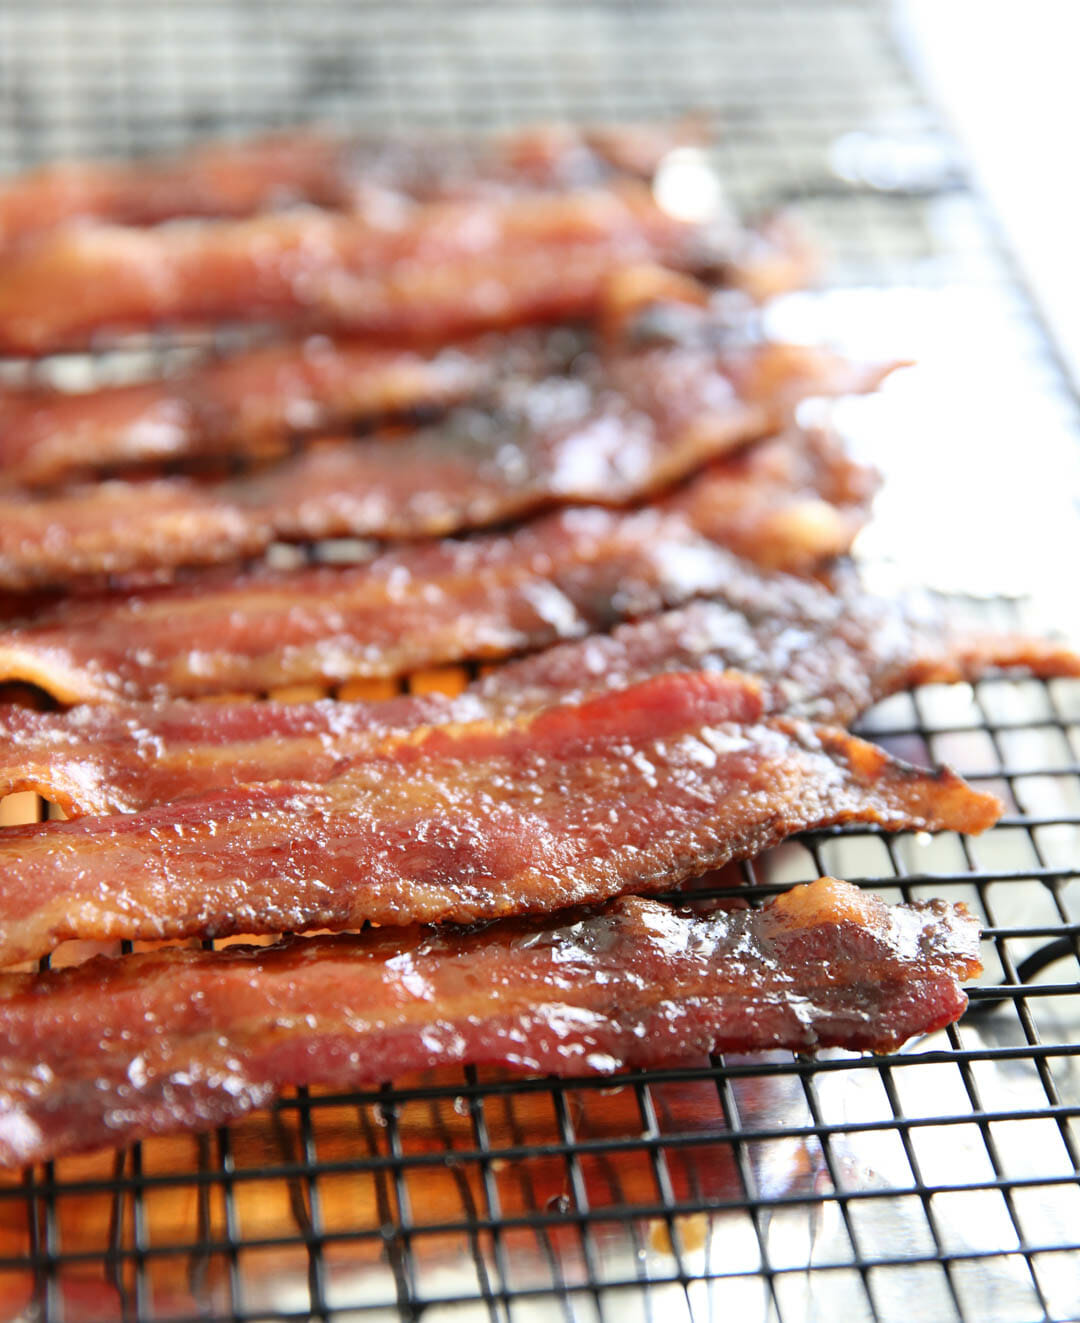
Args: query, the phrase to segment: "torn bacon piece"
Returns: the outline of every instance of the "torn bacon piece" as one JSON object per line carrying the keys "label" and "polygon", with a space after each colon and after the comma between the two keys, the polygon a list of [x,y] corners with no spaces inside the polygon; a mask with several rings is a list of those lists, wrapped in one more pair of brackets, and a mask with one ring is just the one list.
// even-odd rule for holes
{"label": "torn bacon piece", "polygon": [[801,239],[783,222],[726,243],[702,225],[679,220],[661,210],[646,187],[628,185],[598,191],[434,203],[416,208],[405,218],[304,211],[237,221],[179,222],[155,229],[103,226],[65,228],[0,261],[0,350],[30,354],[85,345],[97,331],[139,329],[161,324],[204,326],[223,321],[267,321],[338,330],[406,342],[449,339],[487,328],[591,316],[612,273],[641,261],[719,276],[757,296],[806,277],[811,260]]}
{"label": "torn bacon piece", "polygon": [[579,129],[568,126],[541,126],[489,141],[342,137],[310,130],[279,133],[239,142],[201,144],[177,156],[123,162],[59,163],[28,172],[0,184],[0,250],[73,220],[98,220],[138,226],[184,217],[240,217],[300,202],[354,211],[393,200],[429,201],[507,191],[595,186],[622,175],[650,179],[667,154],[697,137],[688,124],[670,126],[616,126]]}
{"label": "torn bacon piece", "polygon": [[505,522],[557,503],[628,504],[684,477],[707,462],[782,425],[801,396],[873,389],[888,369],[854,365],[820,350],[765,343],[722,351],[679,344],[613,353],[578,370],[537,380],[508,376],[481,406],[459,406],[438,423],[392,440],[376,437],[316,447],[247,477],[206,481],[178,477],[155,482],[123,481],[77,486],[42,498],[19,492],[0,499],[0,588],[23,590],[88,575],[226,562],[264,552],[273,542],[351,536],[404,540],[445,535]]}
{"label": "torn bacon piece", "polygon": [[837,729],[763,716],[760,686],[744,675],[695,672],[657,677],[623,691],[506,720],[426,727],[347,758],[325,784],[274,782],[205,794],[135,814],[13,827],[0,834],[0,964],[28,959],[69,938],[169,938],[358,927],[365,920],[386,924],[438,921],[470,922],[603,900],[619,894],[665,890],[733,859],[751,856],[799,831],[855,821],[899,829],[983,831],[997,820],[1003,807],[994,796],[976,792],[950,771],[922,772]]}
{"label": "torn bacon piece", "polygon": [[845,882],[824,878],[786,893],[762,908],[690,912],[636,897],[539,921],[508,920],[469,931],[421,928],[340,937],[293,938],[269,947],[232,946],[221,952],[175,948],[119,958],[100,957],[64,970],[0,976],[0,1165],[17,1166],[99,1146],[125,1145],[149,1135],[219,1125],[266,1104],[290,1084],[350,1089],[440,1065],[497,1064],[535,1072],[577,1075],[683,1063],[713,1051],[853,1049],[882,1052],[957,1020],[968,1002],[959,982],[979,974],[979,925],[963,905],[936,900],[891,906]]}
{"label": "torn bacon piece", "polygon": [[504,656],[576,637],[707,594],[725,591],[732,579],[752,572],[717,543],[768,563],[809,569],[846,550],[865,517],[876,477],[848,459],[831,435],[815,432],[778,438],[718,463],[670,497],[642,510],[618,512],[592,507],[564,510],[503,532],[406,546],[362,564],[286,570],[203,571],[171,585],[63,600],[24,623],[0,631],[0,679],[35,683],[65,702],[262,690],[281,685],[401,674],[446,662]]}
{"label": "torn bacon piece", "polygon": [[453,698],[435,694],[403,696],[381,702],[100,704],[56,714],[12,706],[0,711],[0,795],[31,789],[72,815],[132,811],[184,797],[256,782],[305,780],[323,783],[334,776],[344,758],[408,737],[421,727],[504,720],[555,704],[577,702],[661,675],[685,671],[738,669],[759,682],[765,712],[846,725],[879,698],[919,683],[974,680],[994,669],[1018,669],[1041,676],[1080,675],[1080,656],[1063,645],[1020,635],[962,628],[947,607],[876,599],[847,584],[835,595],[814,582],[754,573],[744,567],[722,595],[508,663]]}

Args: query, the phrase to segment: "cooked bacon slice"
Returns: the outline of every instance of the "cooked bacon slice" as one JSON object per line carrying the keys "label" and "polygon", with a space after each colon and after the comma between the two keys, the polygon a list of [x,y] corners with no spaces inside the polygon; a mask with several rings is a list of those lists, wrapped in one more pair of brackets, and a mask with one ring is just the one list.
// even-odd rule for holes
{"label": "cooked bacon slice", "polygon": [[[649,266],[626,269],[604,285],[593,334],[581,328],[524,329],[478,337],[428,352],[313,336],[304,341],[254,348],[159,381],[103,388],[78,394],[35,386],[0,393],[0,485],[36,487],[83,475],[164,461],[281,453],[291,436],[447,407],[470,399],[503,412],[503,426],[518,421],[534,432],[550,411],[550,386],[533,395],[532,388],[550,377],[571,375],[586,397],[579,406],[608,407],[605,389],[624,392],[672,425],[694,412],[718,413],[738,433],[761,427],[760,418],[737,427],[733,414],[739,405],[776,406],[773,420],[804,394],[864,390],[874,387],[889,367],[841,369],[834,355],[761,341],[753,305],[729,291],[710,300],[708,290],[690,278]],[[674,390],[686,391],[687,403],[671,399]]]}
{"label": "cooked bacon slice", "polygon": [[[774,427],[802,397],[870,391],[896,364],[852,364],[824,351],[758,339],[747,304],[693,307],[684,301],[705,295],[700,285],[665,272],[635,268],[607,284],[599,315],[614,325],[609,335],[592,336],[570,328],[482,336],[426,353],[316,336],[299,343],[256,348],[167,379],[78,393],[42,388],[11,389],[0,395],[0,488],[40,487],[99,471],[169,460],[280,454],[291,436],[323,431],[354,421],[376,421],[414,411],[427,412],[471,400],[494,413],[504,431],[548,432],[596,418],[591,441],[604,453],[604,419],[620,410],[614,393],[669,430],[698,418],[736,440]],[[459,422],[457,431],[476,444],[476,431]],[[548,380],[568,376],[574,387]]]}
{"label": "cooked bacon slice", "polygon": [[826,878],[792,889],[762,908],[691,912],[637,897],[541,920],[507,920],[476,929],[419,928],[336,937],[292,938],[269,947],[233,946],[221,951],[172,948],[121,958],[100,957],[65,970],[0,976],[0,1165],[14,1167],[104,1145],[124,1145],[153,1134],[219,1125],[267,1104],[288,1085],[321,1085],[344,1089],[377,1084],[410,1071],[451,1064],[499,1064],[531,1072],[579,1075],[684,1063],[714,1051],[813,1050],[830,1047],[882,1052],[957,1020],[968,1001],[959,983],[980,973],[978,923],[963,905],[936,900],[891,906],[845,882]]}
{"label": "cooked bacon slice", "polygon": [[[762,681],[767,711],[847,726],[881,698],[922,684],[974,682],[993,672],[1017,671],[1043,678],[1080,676],[1080,653],[1063,641],[990,628],[949,600],[918,597],[892,600],[865,593],[854,576],[836,576],[831,586],[783,574],[755,574],[746,567],[716,597],[617,627],[610,633],[559,645],[503,665],[466,691],[497,711],[520,711],[624,688],[656,675],[682,671],[736,669]],[[103,709],[87,708],[80,719],[94,724],[106,718]],[[149,716],[152,707],[141,704],[130,709],[136,723]],[[173,712],[202,710],[197,704],[175,704]],[[192,726],[182,738],[198,739]],[[47,718],[67,724],[63,715]],[[293,708],[293,720],[305,709]],[[391,715],[393,704],[380,709]]]}
{"label": "cooked bacon slice", "polygon": [[863,522],[875,478],[849,461],[827,433],[783,437],[717,464],[656,506],[625,513],[590,507],[559,511],[512,530],[397,548],[359,565],[325,565],[296,570],[204,571],[172,585],[65,599],[25,623],[0,630],[0,681],[28,680],[67,702],[260,690],[287,684],[399,675],[438,663],[504,656],[576,637],[707,594],[724,591],[734,577],[754,572],[716,544],[723,542],[760,559],[807,568],[844,551]]}
{"label": "cooked bacon slice", "polygon": [[105,469],[213,455],[257,455],[281,450],[291,436],[328,430],[356,420],[389,418],[409,411],[444,407],[468,398],[493,382],[503,361],[489,338],[426,353],[314,336],[298,343],[252,349],[163,380],[110,387],[82,393],[40,388],[11,389],[0,394],[0,485],[38,487]]}
{"label": "cooked bacon slice", "polygon": [[325,784],[274,782],[206,794],[134,814],[13,827],[0,834],[0,964],[37,956],[67,938],[163,938],[357,927],[360,923],[467,922],[599,901],[622,893],[665,890],[733,859],[753,855],[800,830],[856,821],[897,829],[981,831],[996,821],[1003,806],[947,771],[922,772],[837,729],[763,716],[759,684],[734,672],[663,675],[619,692],[506,720],[426,727],[347,758]]}
{"label": "cooked bacon slice", "polygon": [[622,174],[649,179],[667,154],[695,137],[689,125],[580,128],[544,126],[489,141],[344,138],[309,130],[278,133],[241,142],[201,144],[175,157],[124,162],[60,163],[30,171],[0,184],[0,248],[7,248],[68,221],[92,219],[139,226],[181,217],[244,217],[260,211],[302,202],[330,208],[361,209],[394,198],[428,201],[508,190],[594,186]]}
{"label": "cooked bacon slice", "polygon": [[868,596],[851,583],[836,594],[813,582],[742,570],[717,600],[702,601],[508,663],[452,698],[436,694],[403,696],[378,702],[100,704],[57,714],[12,706],[0,710],[0,795],[30,790],[61,806],[69,816],[133,811],[185,797],[256,782],[332,779],[345,759],[428,726],[504,720],[559,703],[577,702],[661,675],[686,671],[739,669],[759,682],[765,711],[846,726],[877,699],[919,683],[975,680],[995,669],[1021,670],[1044,677],[1080,674],[1080,655],[1059,642],[965,627],[953,621],[952,603],[935,609],[921,602],[891,602]]}
{"label": "cooked bacon slice", "polygon": [[267,208],[304,201],[330,207],[345,205],[351,200],[342,170],[342,145],[327,137],[310,133],[282,133],[242,143],[201,145],[175,158],[119,162],[63,162],[31,170],[0,183],[0,249],[8,249],[72,220],[103,220],[132,225],[147,225],[177,217],[242,217]]}
{"label": "cooked bacon slice", "polygon": [[801,241],[783,226],[725,243],[701,225],[678,220],[660,209],[644,185],[609,190],[429,204],[415,209],[407,218],[305,211],[237,221],[179,222],[155,229],[103,226],[64,228],[0,262],[0,349],[25,354],[84,346],[97,331],[147,328],[159,324],[204,326],[222,321],[276,321],[405,341],[447,339],[486,328],[590,316],[611,273],[634,263],[651,261],[682,270],[714,272],[758,295],[806,276],[810,260]]}
{"label": "cooked bacon slice", "polygon": [[437,424],[391,441],[376,437],[311,449],[251,476],[207,482],[182,477],[155,482],[119,481],[70,488],[44,498],[18,493],[0,499],[0,588],[22,590],[87,575],[225,562],[262,553],[274,542],[350,536],[398,540],[445,535],[507,521],[556,503],[627,504],[684,477],[710,460],[782,425],[800,396],[874,388],[886,369],[862,368],[818,350],[766,343],[718,352],[676,344],[610,355],[605,364],[539,380],[509,377],[483,406],[461,406]]}

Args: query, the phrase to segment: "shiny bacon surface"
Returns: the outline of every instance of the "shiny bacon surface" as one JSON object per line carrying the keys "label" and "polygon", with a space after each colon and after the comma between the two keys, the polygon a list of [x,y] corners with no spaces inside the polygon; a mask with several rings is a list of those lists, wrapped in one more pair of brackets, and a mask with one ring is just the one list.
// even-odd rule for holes
{"label": "shiny bacon surface", "polygon": [[494,721],[628,687],[654,676],[684,671],[739,669],[759,682],[764,712],[846,725],[871,703],[891,692],[920,683],[974,680],[992,669],[1018,669],[1042,676],[1080,675],[1080,656],[1060,644],[1006,633],[968,632],[950,623],[947,611],[916,610],[913,604],[873,599],[851,583],[835,594],[812,582],[745,571],[732,579],[724,598],[699,602],[505,664],[454,698],[436,694],[403,696],[378,702],[242,703],[108,703],[53,714],[12,706],[0,711],[0,794],[34,790],[72,815],[133,811],[167,801],[243,784],[278,780],[324,782],[334,777],[343,759],[428,726]]}
{"label": "shiny bacon surface", "polygon": [[610,274],[635,262],[652,261],[678,269],[718,273],[760,295],[805,276],[808,264],[797,242],[783,227],[728,242],[662,211],[645,186],[628,184],[600,190],[433,202],[401,215],[290,212],[236,221],[190,221],[149,229],[104,225],[61,229],[0,260],[0,349],[18,354],[84,346],[96,331],[232,321],[272,321],[410,341],[450,337],[481,329],[591,315]]}
{"label": "shiny bacon surface", "polygon": [[670,127],[618,126],[578,129],[567,126],[540,127],[490,141],[346,138],[312,130],[268,135],[240,142],[203,144],[175,157],[123,162],[76,162],[51,165],[0,182],[0,250],[17,245],[65,222],[95,220],[146,226],[179,217],[239,217],[300,202],[357,211],[394,199],[424,201],[510,190],[567,188],[600,184],[620,174],[650,178],[668,151],[695,138],[690,125]]}
{"label": "shiny bacon surface", "polygon": [[800,830],[855,821],[897,829],[981,831],[998,820],[1002,805],[947,771],[920,771],[835,728],[764,717],[758,682],[739,675],[695,672],[657,677],[622,691],[516,718],[420,728],[347,758],[324,785],[280,781],[199,795],[138,813],[14,827],[0,834],[0,964],[37,956],[67,938],[161,938],[351,928],[363,923],[469,922],[598,901],[629,892],[662,891],[735,858],[751,856]]}
{"label": "shiny bacon surface", "polygon": [[[161,380],[73,393],[33,386],[0,393],[0,484],[13,488],[55,485],[69,478],[160,461],[281,453],[290,438],[358,421],[368,424],[412,412],[426,413],[468,400],[499,415],[500,425],[534,428],[550,413],[548,377],[570,376],[582,398],[575,405],[582,415],[612,407],[612,393],[625,390],[662,424],[704,409],[729,415],[742,403],[779,419],[802,395],[873,388],[888,367],[847,369],[832,355],[761,341],[754,310],[744,297],[728,292],[715,297],[691,278],[650,266],[625,268],[604,285],[593,327],[529,328],[477,337],[426,351],[314,335],[300,342],[251,348]],[[691,397],[685,405],[672,401],[672,391],[681,385]],[[531,387],[543,387],[532,402]]]}
{"label": "shiny bacon surface", "polygon": [[[522,517],[552,503],[626,504],[672,483],[717,457],[782,425],[799,397],[874,388],[884,369],[850,364],[822,351],[769,343],[720,350],[688,343],[616,348],[597,359],[586,351],[588,342],[566,333],[569,372],[509,373],[482,402],[459,406],[433,425],[390,440],[379,436],[315,447],[248,476],[207,481],[190,478],[77,485],[43,497],[20,492],[0,497],[0,588],[23,590],[86,575],[224,562],[262,553],[272,542],[351,536],[398,540],[445,535]],[[552,361],[538,350],[531,357]]]}
{"label": "shiny bacon surface", "polygon": [[[3,488],[45,486],[105,469],[216,455],[254,455],[282,450],[291,436],[339,427],[353,420],[386,418],[414,409],[441,408],[471,396],[494,380],[504,357],[488,337],[427,353],[313,336],[297,343],[255,348],[164,379],[75,393],[43,388],[11,389],[0,394],[0,482]],[[536,338],[524,331],[521,349],[527,354]]]}
{"label": "shiny bacon surface", "polygon": [[864,517],[877,478],[845,457],[826,433],[795,433],[719,462],[673,495],[647,508],[623,513],[592,507],[562,510],[503,532],[417,544],[390,550],[363,564],[290,570],[204,571],[175,584],[64,600],[25,623],[0,630],[0,680],[28,680],[67,702],[237,691],[254,692],[283,684],[393,675],[448,661],[504,656],[572,638],[709,593],[719,592],[748,569],[718,543],[767,562],[808,569],[847,549]]}
{"label": "shiny bacon surface", "polygon": [[472,931],[426,928],[291,940],[269,947],[235,946],[220,952],[175,948],[35,975],[0,975],[0,1164],[16,1166],[102,1145],[124,1145],[151,1134],[219,1125],[269,1101],[289,1084],[352,1088],[437,1064],[494,1063],[569,1076],[678,1063],[710,1052],[784,1048],[807,1052],[828,1046],[883,1051],[956,1020],[967,1003],[959,982],[979,973],[978,924],[962,905],[934,901],[892,907],[844,882],[822,879],[789,891],[763,908],[694,914],[636,897],[539,921],[509,920]]}

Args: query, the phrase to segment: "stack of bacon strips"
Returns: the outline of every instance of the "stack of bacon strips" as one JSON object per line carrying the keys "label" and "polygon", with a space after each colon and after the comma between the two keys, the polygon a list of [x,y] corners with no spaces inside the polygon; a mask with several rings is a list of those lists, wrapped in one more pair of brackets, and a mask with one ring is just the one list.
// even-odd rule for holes
{"label": "stack of bacon strips", "polygon": [[[1048,641],[962,628],[931,609],[870,598],[840,563],[865,520],[877,480],[827,431],[797,424],[803,398],[873,390],[892,365],[861,364],[763,336],[753,302],[799,282],[813,262],[790,226],[775,222],[748,233],[677,219],[659,205],[651,184],[678,138],[661,130],[537,131],[480,147],[337,140],[309,133],[201,150],[168,163],[47,168],[0,188],[0,347],[21,355],[95,346],[118,332],[272,322],[276,337],[159,378],[72,394],[38,385],[0,394],[0,685],[0,796],[33,790],[67,818],[0,828],[0,964],[35,960],[67,940],[173,942],[163,948],[0,977],[0,1160],[10,1166],[238,1116],[295,1084],[355,1087],[428,1066],[466,1062],[575,1074],[668,1063],[716,1050],[888,1049],[953,1021],[966,1005],[960,982],[979,973],[977,923],[960,904],[892,905],[826,878],[751,909],[743,899],[690,911],[648,898],[808,829],[859,822],[890,829],[984,831],[1002,808],[949,771],[911,768],[844,729],[877,698],[923,681],[972,679],[999,667],[1045,675],[1080,674],[1077,654]],[[442,667],[443,681],[399,695],[399,679]],[[29,683],[66,708],[15,701]],[[350,558],[327,557],[314,544],[345,538]],[[260,937],[214,951],[191,941]]]}

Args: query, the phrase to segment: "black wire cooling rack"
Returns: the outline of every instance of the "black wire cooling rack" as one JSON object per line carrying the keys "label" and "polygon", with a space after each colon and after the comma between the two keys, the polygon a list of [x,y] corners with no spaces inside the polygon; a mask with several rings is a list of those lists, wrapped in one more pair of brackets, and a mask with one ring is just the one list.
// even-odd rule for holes
{"label": "black wire cooling rack", "polygon": [[[685,1069],[556,1082],[473,1069],[438,1072],[358,1094],[297,1094],[231,1128],[52,1163],[0,1182],[0,1317],[40,1320],[325,1318],[524,1321],[725,1320],[808,1323],[814,1320],[1070,1320],[1080,1309],[1080,684],[995,680],[895,697],[868,716],[863,730],[912,761],[948,760],[1007,799],[1007,818],[980,840],[831,832],[799,839],[740,871],[760,896],[828,871],[895,898],[962,898],[985,920],[984,976],[961,1023],[892,1057],[714,1058]],[[1052,616],[1072,584],[1051,578],[1051,462],[1076,446],[1080,410],[1014,272],[900,59],[884,7],[845,0],[684,3],[262,3],[8,2],[0,6],[0,170],[60,157],[166,149],[198,137],[318,120],[364,129],[488,130],[531,120],[653,118],[704,110],[720,130],[715,156],[732,203],[743,211],[792,202],[830,250],[829,290],[791,303],[786,314],[880,346],[899,325],[945,369],[937,395],[916,384],[851,407],[849,424],[890,473],[880,517],[863,548],[869,569],[991,591],[1048,585]],[[1024,524],[1015,463],[994,491],[976,481],[990,433],[1009,427],[1012,408],[1027,420],[1025,464],[1043,486]],[[42,364],[42,374],[115,375],[117,359],[107,355]],[[166,359],[174,345],[159,336],[149,348]]]}

